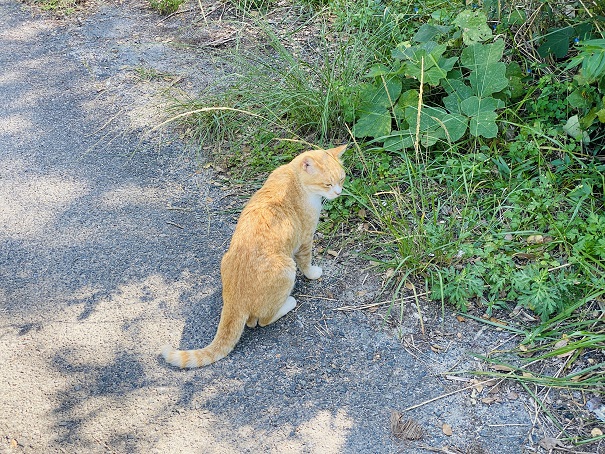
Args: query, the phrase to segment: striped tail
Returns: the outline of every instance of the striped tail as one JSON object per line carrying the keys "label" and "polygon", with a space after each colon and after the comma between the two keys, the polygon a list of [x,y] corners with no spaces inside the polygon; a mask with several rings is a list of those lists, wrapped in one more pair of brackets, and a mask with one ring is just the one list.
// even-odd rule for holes
{"label": "striped tail", "polygon": [[242,335],[247,317],[247,315],[241,315],[235,318],[227,317],[223,310],[216,334],[212,342],[206,347],[202,349],[190,350],[178,350],[168,346],[163,347],[161,354],[168,363],[179,368],[193,368],[202,367],[213,363],[225,357],[232,351]]}

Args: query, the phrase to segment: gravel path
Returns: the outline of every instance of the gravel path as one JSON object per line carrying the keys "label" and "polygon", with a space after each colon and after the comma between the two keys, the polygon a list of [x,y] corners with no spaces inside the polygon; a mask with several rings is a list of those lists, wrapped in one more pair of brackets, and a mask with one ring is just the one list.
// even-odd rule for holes
{"label": "gravel path", "polygon": [[[0,452],[241,453],[360,453],[427,452],[423,446],[460,452],[521,453],[531,424],[521,399],[490,405],[473,405],[463,392],[405,413],[421,425],[425,434],[420,441],[399,441],[392,435],[389,422],[392,409],[400,410],[462,387],[442,379],[404,349],[398,341],[377,328],[365,314],[333,311],[335,307],[355,303],[362,275],[326,259],[322,283],[301,280],[296,289],[301,307],[270,328],[247,330],[233,354],[204,370],[179,371],[166,366],[157,355],[161,344],[200,347],[213,337],[220,309],[220,279],[218,266],[234,226],[234,219],[223,211],[230,199],[210,173],[199,173],[177,138],[151,139],[144,134],[159,113],[158,85],[137,80],[133,68],[150,67],[181,76],[183,88],[200,86],[213,75],[210,61],[202,52],[175,46],[160,39],[166,25],[140,2],[102,4],[84,17],[63,22],[38,14],[11,0],[0,0],[0,397]],[[441,429],[446,422],[454,432],[447,437]]]}

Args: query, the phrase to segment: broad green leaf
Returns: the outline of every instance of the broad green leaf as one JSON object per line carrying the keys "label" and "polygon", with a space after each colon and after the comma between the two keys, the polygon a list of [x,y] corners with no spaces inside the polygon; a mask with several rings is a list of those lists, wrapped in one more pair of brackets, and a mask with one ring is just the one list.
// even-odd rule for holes
{"label": "broad green leaf", "polygon": [[582,65],[582,72],[585,78],[591,83],[599,79],[605,75],[605,47],[599,50],[593,50],[591,54],[585,56]]}
{"label": "broad green leaf", "polygon": [[453,68],[455,64],[458,59],[458,57],[443,58],[443,57],[439,59],[438,66],[447,72],[451,71]]}
{"label": "broad green leaf", "polygon": [[522,25],[526,22],[527,18],[527,15],[525,11],[516,9],[511,11],[506,19],[507,19],[507,24],[510,25]]}
{"label": "broad green leaf", "polygon": [[593,108],[589,110],[589,112],[580,119],[580,125],[583,130],[586,130],[591,126],[598,115],[598,110],[595,106]]}
{"label": "broad green leaf", "polygon": [[500,61],[504,48],[504,40],[498,40],[489,45],[475,44],[464,49],[461,56],[461,62],[463,66],[471,70],[469,77],[469,81],[475,94],[479,97],[484,98],[489,96],[502,90],[508,86],[508,80],[506,77],[506,65]]}
{"label": "broad green leaf", "polygon": [[560,59],[565,57],[569,50],[570,38],[576,33],[572,27],[564,27],[552,31],[544,37],[545,39],[543,43],[538,47],[537,51],[540,56],[544,58],[552,53],[555,57]]}
{"label": "broad green leaf", "polygon": [[461,102],[461,108],[463,113],[469,116],[475,116],[481,113],[491,111],[505,107],[503,101],[491,97],[485,98],[478,98],[477,96],[473,96]]}
{"label": "broad green leaf", "polygon": [[472,89],[463,82],[463,81],[455,79],[447,79],[447,85],[446,90],[451,93],[443,99],[444,105],[449,112],[454,113],[462,113],[460,106],[460,104],[463,100],[467,99],[473,95]]}
{"label": "broad green leaf", "polygon": [[[451,114],[442,109],[433,107],[423,107],[421,111],[419,131],[422,145],[427,146],[433,145],[440,139],[445,139],[451,142],[459,140],[464,134],[467,128],[467,120],[464,116],[456,114]],[[418,111],[416,106],[406,108],[405,118],[410,126],[410,130],[415,134],[418,123]]]}
{"label": "broad green leaf", "polygon": [[574,115],[568,119],[566,123],[563,127],[564,132],[565,132],[576,140],[581,140],[585,143],[590,143],[590,137],[586,131],[582,130],[578,116]]}
{"label": "broad green leaf", "polygon": [[397,100],[401,92],[402,87],[402,83],[400,78],[396,76],[387,79],[379,78],[374,84],[362,84],[360,90],[360,99],[361,101],[359,109],[360,112],[370,112],[380,108],[390,109]]}
{"label": "broad green leaf", "polygon": [[386,150],[391,151],[400,151],[406,148],[410,148],[414,146],[415,136],[415,130],[413,133],[410,129],[402,131],[393,131],[389,137],[385,139],[383,146]]}
{"label": "broad green leaf", "polygon": [[393,57],[404,60],[407,62],[403,69],[404,73],[408,76],[433,86],[437,86],[440,80],[446,77],[448,72],[452,69],[458,57],[443,58],[442,55],[446,49],[446,45],[440,45],[432,41],[428,41],[417,46],[411,46],[407,47],[403,44],[397,47],[393,52]]}
{"label": "broad green leaf", "polygon": [[502,57],[505,45],[504,41],[501,38],[492,43],[484,45],[479,43],[469,46],[462,51],[461,58],[461,65],[471,70],[474,70],[482,66],[486,66],[500,61]]}
{"label": "broad green leaf", "polygon": [[472,135],[476,137],[481,136],[488,138],[492,138],[497,136],[498,130],[495,120],[497,119],[496,109],[504,107],[504,103],[500,100],[492,98],[479,98],[475,95],[461,102],[460,106],[463,113],[470,117],[470,131]]}
{"label": "broad green leaf", "polygon": [[468,119],[462,115],[454,114],[448,114],[443,117],[442,122],[443,122],[442,126],[445,131],[445,137],[448,141],[452,143],[457,141],[463,137],[467,129]]}
{"label": "broad green leaf", "polygon": [[497,113],[493,112],[484,112],[479,115],[480,116],[472,117],[471,116],[469,128],[471,134],[476,137],[481,136],[488,138],[492,138],[496,137],[498,132],[498,128],[495,122],[497,118]]}
{"label": "broad green leaf", "polygon": [[451,28],[450,26],[436,25],[431,25],[426,23],[421,25],[416,33],[413,37],[413,41],[419,42],[421,43],[430,41],[436,36],[447,33]]}
{"label": "broad green leaf", "polygon": [[419,92],[416,90],[408,90],[401,95],[394,109],[395,116],[399,119],[404,119],[405,113],[405,107],[416,106],[418,105]]}
{"label": "broad green leaf", "polygon": [[394,59],[406,60],[416,65],[420,65],[421,59],[425,59],[425,68],[433,66],[441,57],[447,48],[446,44],[439,44],[433,41],[427,41],[429,42],[422,43],[416,46],[411,46],[406,43],[402,43],[397,46],[398,47],[391,52]]}
{"label": "broad green leaf", "polygon": [[512,62],[507,65],[506,70],[506,77],[508,78],[510,91],[510,99],[517,99],[521,97],[525,94],[525,88],[523,84],[522,79],[524,76],[523,72],[520,66],[517,62]]}
{"label": "broad green leaf", "polygon": [[567,96],[566,100],[571,107],[578,108],[587,108],[591,106],[592,102],[588,99],[587,99],[582,95],[584,91],[583,87],[578,87]]}
{"label": "broad green leaf", "polygon": [[506,77],[520,77],[520,78],[524,77],[524,74],[522,69],[518,62],[512,62],[507,65],[506,70]]}
{"label": "broad green leaf", "polygon": [[390,113],[387,109],[378,110],[377,110],[363,114],[354,125],[353,132],[355,137],[360,138],[370,137],[374,138],[388,135],[391,131],[391,126],[392,118]]}
{"label": "broad green leaf", "polygon": [[[421,108],[420,117],[420,131],[433,128],[439,125],[438,119],[439,121],[448,113],[444,110],[439,108],[425,106]],[[418,120],[418,111],[417,106],[411,106],[405,109],[405,119],[409,124],[411,129],[415,130]]]}
{"label": "broad green leaf", "polygon": [[521,78],[513,76],[515,77],[509,77],[510,98],[513,100],[520,98],[526,93],[526,89],[523,83]]}
{"label": "broad green leaf", "polygon": [[458,14],[453,23],[462,29],[463,43],[469,45],[479,42],[482,42],[492,37],[492,32],[487,23],[487,19],[486,14],[479,10],[473,11],[465,10]]}
{"label": "broad green leaf", "polygon": [[373,65],[368,72],[369,73],[365,76],[369,78],[393,74],[392,73],[394,72],[388,66],[381,64],[376,64],[378,65]]}

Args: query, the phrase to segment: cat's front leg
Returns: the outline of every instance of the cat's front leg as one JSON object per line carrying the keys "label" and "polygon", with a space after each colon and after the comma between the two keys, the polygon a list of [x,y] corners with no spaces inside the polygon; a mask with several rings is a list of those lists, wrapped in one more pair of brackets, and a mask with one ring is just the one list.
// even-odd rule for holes
{"label": "cat's front leg", "polygon": [[322,268],[318,266],[311,265],[312,255],[311,253],[312,249],[312,238],[311,240],[303,244],[299,249],[295,255],[295,260],[299,268],[308,279],[314,280],[319,278],[322,274]]}

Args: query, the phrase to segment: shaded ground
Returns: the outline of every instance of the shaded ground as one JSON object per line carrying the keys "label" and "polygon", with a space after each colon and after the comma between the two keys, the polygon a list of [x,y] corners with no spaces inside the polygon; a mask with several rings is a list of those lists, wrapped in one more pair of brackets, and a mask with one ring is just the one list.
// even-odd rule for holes
{"label": "shaded ground", "polygon": [[[234,201],[209,171],[200,171],[176,137],[149,137],[144,133],[159,120],[163,89],[178,83],[185,91],[201,87],[217,73],[205,45],[184,46],[175,36],[204,36],[203,21],[195,31],[184,15],[161,20],[141,2],[99,4],[87,14],[63,22],[38,14],[11,0],[0,0],[0,359],[0,451],[5,452],[206,452],[285,452],[350,453],[437,452],[520,453],[527,444],[532,424],[524,398],[503,390],[499,399],[487,405],[469,389],[403,413],[421,426],[423,437],[415,441],[398,441],[391,432],[391,409],[400,411],[467,386],[436,375],[469,362],[466,347],[495,348],[507,339],[479,332],[477,326],[458,327],[449,318],[442,335],[453,340],[443,353],[414,350],[415,322],[409,324],[404,343],[386,333],[375,316],[361,311],[334,311],[338,307],[372,302],[379,288],[379,280],[345,255],[323,259],[324,277],[319,283],[300,280],[294,292],[301,306],[274,326],[246,331],[234,353],[209,368],[183,372],[167,367],[156,354],[164,343],[194,348],[207,344],[213,336],[220,309],[219,261],[227,246],[235,221],[223,208]],[[141,80],[151,69],[171,76]],[[444,434],[443,423],[452,427],[452,435]]]}

